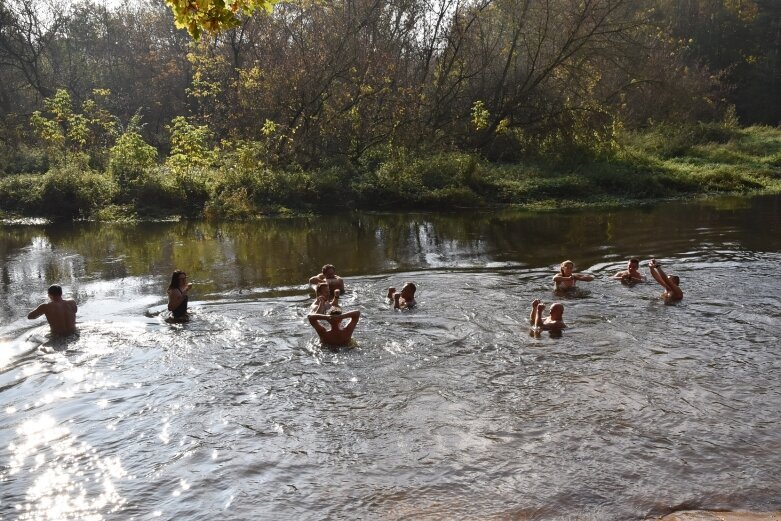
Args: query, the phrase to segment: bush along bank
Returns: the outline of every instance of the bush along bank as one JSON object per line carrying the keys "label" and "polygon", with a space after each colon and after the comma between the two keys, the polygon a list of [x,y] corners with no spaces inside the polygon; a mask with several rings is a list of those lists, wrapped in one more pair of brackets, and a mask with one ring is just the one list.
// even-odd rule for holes
{"label": "bush along bank", "polygon": [[677,127],[659,126],[647,131],[621,134],[612,149],[595,155],[570,151],[565,157],[550,158],[538,153],[510,163],[490,162],[473,153],[455,151],[422,153],[383,145],[367,152],[358,161],[332,161],[311,170],[295,165],[278,166],[268,162],[265,144],[253,142],[221,143],[219,148],[206,146],[208,136],[197,134],[203,130],[183,123],[172,137],[171,153],[161,162],[157,150],[146,143],[133,128],[121,134],[102,157],[71,150],[54,154],[33,147],[14,151],[0,160],[0,210],[4,215],[45,217],[55,220],[85,219],[110,220],[179,216],[189,218],[247,219],[263,215],[312,212],[321,213],[353,209],[449,209],[503,205],[514,205],[539,208],[607,204],[712,194],[781,193],[781,129],[768,127],[735,128],[713,123]]}

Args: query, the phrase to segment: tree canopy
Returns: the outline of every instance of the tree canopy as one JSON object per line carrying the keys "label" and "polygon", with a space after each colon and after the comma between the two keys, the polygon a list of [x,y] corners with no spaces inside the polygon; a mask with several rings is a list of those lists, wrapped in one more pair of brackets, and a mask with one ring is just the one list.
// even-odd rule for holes
{"label": "tree canopy", "polygon": [[215,33],[236,27],[241,23],[241,15],[250,16],[259,9],[270,13],[276,0],[235,0],[226,2],[222,0],[165,0],[172,10],[177,28],[185,28],[194,39],[200,38],[202,32]]}

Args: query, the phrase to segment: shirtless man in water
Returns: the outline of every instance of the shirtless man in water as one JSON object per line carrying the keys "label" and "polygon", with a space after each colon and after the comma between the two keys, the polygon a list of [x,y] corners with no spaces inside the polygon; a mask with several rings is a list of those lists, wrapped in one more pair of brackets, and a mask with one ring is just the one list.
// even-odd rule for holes
{"label": "shirtless man in water", "polygon": [[640,260],[636,258],[631,258],[628,262],[626,270],[617,273],[611,278],[619,280],[624,284],[627,284],[641,282],[645,282],[646,277],[638,271]]}
{"label": "shirtless man in water", "polygon": [[680,280],[678,276],[674,275],[668,276],[662,269],[660,264],[654,259],[649,262],[649,266],[651,274],[656,281],[666,289],[661,296],[668,302],[681,300],[683,297],[683,293],[679,286],[680,284]]}
{"label": "shirtless man in water", "polygon": [[[310,323],[317,332],[322,343],[334,346],[345,346],[349,344],[353,332],[356,326],[360,316],[360,311],[355,310],[349,312],[335,315],[317,314],[309,314],[308,317]],[[330,329],[326,329],[322,322],[326,322],[330,325]],[[342,327],[342,323],[345,319],[349,321],[346,326]]]}
{"label": "shirtless man in water", "polygon": [[75,322],[77,309],[77,306],[74,300],[64,300],[62,297],[62,288],[58,285],[52,285],[48,290],[49,302],[40,305],[28,314],[28,319],[35,319],[45,314],[53,334],[61,336],[67,336],[76,332]]}
{"label": "shirtless man in water", "polygon": [[535,299],[532,303],[532,307],[529,319],[531,325],[536,329],[550,331],[559,331],[567,326],[563,321],[563,304],[555,303],[551,306],[549,316],[543,319],[542,315],[545,305],[539,299]]}
{"label": "shirtless man in water", "polygon": [[344,293],[344,280],[335,273],[335,268],[332,264],[327,264],[322,267],[321,273],[310,278],[309,283],[316,289],[319,284],[324,282],[328,284],[329,288],[329,297],[333,297],[334,291],[338,289],[342,293]]}
{"label": "shirtless man in water", "polygon": [[394,309],[412,309],[416,304],[415,298],[416,286],[413,282],[406,282],[400,292],[396,292],[395,287],[389,287],[387,296],[392,302]]}

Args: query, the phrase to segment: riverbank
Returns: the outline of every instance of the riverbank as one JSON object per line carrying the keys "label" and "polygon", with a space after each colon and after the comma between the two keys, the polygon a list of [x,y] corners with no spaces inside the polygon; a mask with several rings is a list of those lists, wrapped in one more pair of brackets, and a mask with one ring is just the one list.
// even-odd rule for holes
{"label": "riverbank", "polygon": [[[275,167],[265,164],[261,151],[239,147],[221,150],[218,159],[209,164],[196,164],[180,159],[143,167],[131,163],[102,172],[90,168],[90,158],[76,155],[55,161],[45,161],[28,149],[25,154],[39,158],[38,162],[17,159],[12,169],[9,160],[0,176],[0,210],[6,217],[33,216],[61,220],[80,218],[107,221],[169,218],[173,216],[242,220],[268,215],[337,212],[350,209],[394,210],[483,208],[513,206],[535,209],[636,204],[660,199],[697,197],[707,195],[781,193],[781,129],[768,127],[733,128],[716,123],[682,127],[661,126],[641,133],[621,133],[612,146],[601,150],[569,150],[557,157],[526,155],[511,162],[490,162],[467,152],[413,153],[407,150],[381,147],[356,162],[333,162],[330,166],[309,170],[298,167]],[[19,164],[29,164],[28,171],[19,171]]]}

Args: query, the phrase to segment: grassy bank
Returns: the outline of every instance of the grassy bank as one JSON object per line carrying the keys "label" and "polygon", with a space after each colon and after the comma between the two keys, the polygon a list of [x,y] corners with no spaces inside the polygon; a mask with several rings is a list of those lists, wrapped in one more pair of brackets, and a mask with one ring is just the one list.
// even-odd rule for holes
{"label": "grassy bank", "polygon": [[314,170],[272,167],[264,161],[264,149],[245,143],[226,148],[204,160],[193,161],[186,157],[170,158],[161,164],[145,144],[123,144],[123,148],[113,149],[104,169],[95,166],[92,158],[76,154],[49,160],[40,150],[0,151],[0,210],[7,216],[42,216],[57,220],[80,218],[108,220],[175,216],[241,219],[271,214],[307,212],[329,212],[347,209],[447,209],[501,205],[548,207],[607,204],[712,194],[781,193],[781,129],[765,127],[731,128],[716,123],[682,127],[658,127],[642,133],[623,133],[610,152],[567,151],[564,158],[533,157],[513,164],[491,163],[463,151],[422,155],[388,147],[377,148],[357,163],[339,162]]}

